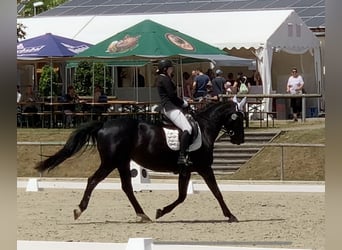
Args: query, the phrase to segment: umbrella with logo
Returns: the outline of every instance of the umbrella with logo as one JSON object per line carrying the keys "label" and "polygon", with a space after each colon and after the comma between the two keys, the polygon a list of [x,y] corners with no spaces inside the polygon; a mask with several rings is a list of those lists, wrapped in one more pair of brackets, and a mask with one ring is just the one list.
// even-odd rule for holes
{"label": "umbrella with logo", "polygon": [[74,57],[82,57],[109,58],[127,59],[146,58],[150,59],[167,58],[173,58],[177,59],[182,58],[191,58],[195,60],[208,60],[217,62],[225,60],[228,64],[230,60],[234,65],[249,66],[253,60],[230,56],[226,52],[206,43],[168,27],[147,19],[116,34],[96,44],[87,50]]}
{"label": "umbrella with logo", "polygon": [[200,61],[211,61],[215,63],[222,61],[234,63],[234,66],[249,66],[253,60],[229,56],[226,52],[206,43],[168,27],[147,19],[136,24],[98,43],[87,50],[75,56],[74,59],[87,58],[107,59],[128,60],[133,63],[137,60],[145,59],[150,60],[164,58],[168,58],[177,60],[181,63]]}
{"label": "umbrella with logo", "polygon": [[79,53],[84,51],[89,48],[91,44],[56,35],[50,33],[46,33],[46,34],[28,39],[22,41],[17,44],[17,58],[20,59],[30,58],[63,57],[71,57]]}
{"label": "umbrella with logo", "polygon": [[[40,61],[44,61],[49,62],[51,67],[53,61],[63,62],[79,53],[84,51],[92,46],[91,44],[61,36],[55,35],[51,33],[46,33],[46,34],[35,37],[28,39],[23,40],[17,43],[17,59],[19,63],[29,63],[33,62],[36,69],[36,62]],[[51,77],[50,96],[51,102],[53,93],[52,88],[52,75]],[[37,76],[35,71],[35,80],[37,80]]]}

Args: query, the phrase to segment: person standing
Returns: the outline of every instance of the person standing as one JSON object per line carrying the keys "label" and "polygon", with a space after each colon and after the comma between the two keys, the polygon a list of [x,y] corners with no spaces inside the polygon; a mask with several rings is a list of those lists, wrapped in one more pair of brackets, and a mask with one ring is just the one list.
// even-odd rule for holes
{"label": "person standing", "polygon": [[186,167],[192,164],[188,157],[187,151],[190,144],[190,139],[192,131],[192,127],[182,111],[182,109],[188,107],[188,102],[182,99],[177,96],[177,89],[176,84],[172,81],[173,67],[171,60],[161,60],[158,65],[158,74],[156,84],[161,101],[161,112],[173,122],[182,132],[180,138],[180,151],[177,163],[179,165],[181,174],[185,174]]}
{"label": "person standing", "polygon": [[183,94],[185,99],[193,99],[192,92],[192,79],[191,75],[188,72],[184,72],[183,75]]}
{"label": "person standing", "polygon": [[17,102],[18,104],[21,100],[22,95],[20,90],[20,86],[18,84],[17,86]]}
{"label": "person standing", "polygon": [[225,88],[224,86],[226,82],[225,78],[221,75],[223,75],[223,71],[221,69],[217,69],[215,73],[216,73],[216,77],[212,80],[212,99],[215,100],[219,100],[219,95],[225,93]]}
{"label": "person standing", "polygon": [[[288,80],[287,84],[287,88],[286,92],[292,94],[302,94],[302,91],[304,86],[304,82],[302,76],[298,74],[297,68],[293,67],[291,71],[291,75]],[[302,107],[302,102],[300,97],[294,97],[296,98],[291,98],[291,106],[293,114],[293,119],[296,123],[298,120],[298,115],[300,114]]]}
{"label": "person standing", "polygon": [[197,69],[198,75],[195,77],[193,85],[194,93],[194,98],[200,98],[200,97],[204,98],[207,94],[207,85],[211,83],[209,76],[203,73],[204,72],[200,69]]}
{"label": "person standing", "polygon": [[232,94],[233,92],[232,87],[233,89],[234,82],[234,78],[233,73],[229,72],[227,76],[228,78],[224,86],[226,94]]}

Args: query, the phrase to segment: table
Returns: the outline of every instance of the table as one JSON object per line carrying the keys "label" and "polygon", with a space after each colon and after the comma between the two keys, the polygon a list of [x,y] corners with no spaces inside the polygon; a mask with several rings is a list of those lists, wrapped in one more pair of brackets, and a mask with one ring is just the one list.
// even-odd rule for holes
{"label": "table", "polygon": [[[302,116],[301,118],[302,122],[305,122],[306,116],[306,99],[309,98],[321,98],[322,96],[322,94],[237,94],[236,96],[239,98],[247,97],[248,98],[262,98],[260,99],[267,98],[275,98],[279,99],[283,98],[285,99],[294,98],[298,98],[298,97],[302,99]],[[225,101],[233,97],[235,95],[231,95],[221,94],[219,97],[220,101]]]}

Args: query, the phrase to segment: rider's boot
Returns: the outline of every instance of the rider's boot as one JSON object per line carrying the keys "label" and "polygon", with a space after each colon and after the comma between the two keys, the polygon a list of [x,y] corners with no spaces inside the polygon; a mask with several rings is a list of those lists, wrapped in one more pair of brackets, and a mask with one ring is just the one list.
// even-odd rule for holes
{"label": "rider's boot", "polygon": [[188,158],[187,150],[189,146],[190,142],[190,135],[188,131],[183,131],[180,140],[180,151],[177,163],[179,165],[180,169],[180,173],[183,174],[186,172],[186,168],[191,165],[192,165],[192,163]]}

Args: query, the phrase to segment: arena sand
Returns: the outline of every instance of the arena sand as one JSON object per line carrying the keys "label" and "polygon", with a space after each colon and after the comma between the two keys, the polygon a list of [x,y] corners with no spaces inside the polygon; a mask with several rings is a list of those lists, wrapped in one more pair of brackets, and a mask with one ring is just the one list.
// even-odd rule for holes
{"label": "arena sand", "polygon": [[17,189],[17,240],[108,242],[127,242],[130,237],[152,237],[157,244],[165,242],[191,244],[212,244],[226,246],[248,246],[263,247],[304,248],[318,250],[324,250],[325,226],[325,214],[324,193],[289,193],[257,192],[223,192],[224,199],[233,213],[241,222],[229,224],[223,215],[218,203],[211,193],[206,191],[188,195],[187,199],[172,212],[157,220],[154,219],[156,209],[164,207],[174,201],[177,195],[177,191],[149,191],[137,192],[136,196],[146,214],[154,221],[150,223],[138,223],[133,209],[125,195],[122,191],[114,190],[95,190],[90,201],[88,208],[77,221],[73,219],[73,210],[78,204],[83,194],[83,190],[59,189],[47,189],[36,192],[27,192],[22,188]]}

